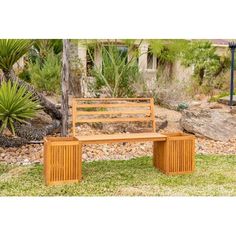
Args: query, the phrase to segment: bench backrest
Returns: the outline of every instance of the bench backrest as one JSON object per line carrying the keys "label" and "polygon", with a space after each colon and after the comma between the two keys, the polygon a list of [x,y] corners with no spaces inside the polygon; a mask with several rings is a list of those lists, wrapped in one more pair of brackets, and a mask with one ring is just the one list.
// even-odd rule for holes
{"label": "bench backrest", "polygon": [[101,122],[103,123],[112,122],[116,123],[121,122],[150,122],[152,126],[152,132],[156,131],[155,121],[154,100],[153,98],[72,98],[72,120],[73,136],[76,136],[76,123],[94,123]]}

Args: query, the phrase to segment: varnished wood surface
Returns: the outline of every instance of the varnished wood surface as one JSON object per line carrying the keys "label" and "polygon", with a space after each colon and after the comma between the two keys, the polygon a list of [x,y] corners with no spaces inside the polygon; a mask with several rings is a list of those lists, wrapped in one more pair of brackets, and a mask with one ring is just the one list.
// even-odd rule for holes
{"label": "varnished wood surface", "polygon": [[166,135],[166,142],[154,142],[153,157],[153,163],[155,167],[164,173],[170,175],[182,174],[187,173],[192,173],[195,168],[195,136],[182,133],[170,133]]}
{"label": "varnished wood surface", "polygon": [[86,144],[106,143],[119,142],[130,142],[153,141],[164,141],[166,140],[166,136],[158,133],[135,133],[129,134],[126,133],[122,134],[109,134],[101,135],[81,136],[76,136],[76,137],[80,142]]}
{"label": "varnished wood surface", "polygon": [[78,182],[81,180],[82,171],[81,168],[82,167],[81,162],[82,162],[81,157],[81,152],[82,150],[81,145],[75,137],[46,137],[44,140],[44,171],[45,181],[46,185],[50,185],[63,183]]}
{"label": "varnished wood surface", "polygon": [[130,101],[134,100],[143,101],[152,99],[150,98],[80,98],[74,97],[73,99],[77,101],[118,101],[116,100],[123,101]]}
{"label": "varnished wood surface", "polygon": [[114,104],[116,103],[108,104],[102,103],[86,104],[79,104],[78,102],[77,107],[78,108],[109,108],[120,107],[118,108],[127,107],[150,107],[150,104],[148,103],[134,103],[128,102],[130,103],[120,103]]}

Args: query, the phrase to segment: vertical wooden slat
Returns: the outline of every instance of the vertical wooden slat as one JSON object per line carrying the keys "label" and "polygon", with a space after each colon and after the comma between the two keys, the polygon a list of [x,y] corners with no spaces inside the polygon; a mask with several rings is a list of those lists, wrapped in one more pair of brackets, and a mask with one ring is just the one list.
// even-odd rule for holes
{"label": "vertical wooden slat", "polygon": [[53,166],[52,170],[53,174],[52,181],[55,181],[55,149],[53,145],[52,150],[52,168]]}
{"label": "vertical wooden slat", "polygon": [[69,149],[66,147],[66,156],[68,160],[68,179],[71,179],[71,162]]}
{"label": "vertical wooden slat", "polygon": [[180,172],[180,163],[182,156],[181,158],[181,154],[180,151],[181,153],[180,144],[181,144],[179,140],[177,142],[177,171]]}
{"label": "vertical wooden slat", "polygon": [[[78,160],[79,163],[78,168],[80,170],[82,170],[82,144],[80,143],[79,142],[78,147],[79,154],[78,157],[79,157]],[[82,174],[81,176],[82,171],[79,171],[79,174],[78,177],[80,181],[82,177]]]}
{"label": "vertical wooden slat", "polygon": [[77,165],[76,160],[76,146],[78,145],[74,145],[73,148],[73,171],[74,175],[73,179],[76,179],[77,178],[76,171],[77,170],[76,163]]}
{"label": "vertical wooden slat", "polygon": [[169,161],[170,163],[169,156],[169,141],[168,138],[164,144],[163,155],[163,163],[164,161],[163,166],[163,170],[166,170],[168,173],[169,169]]}
{"label": "vertical wooden slat", "polygon": [[50,181],[50,163],[51,155],[50,148],[51,150],[50,142],[46,140],[46,137],[44,140],[44,176],[46,184],[48,184]]}
{"label": "vertical wooden slat", "polygon": [[[184,172],[185,168],[186,160],[186,155],[183,155],[183,162],[182,166],[183,165],[182,169]],[[182,153],[184,153],[185,148],[184,147],[185,143],[183,143],[182,148]]]}
{"label": "vertical wooden slat", "polygon": [[192,169],[194,172],[195,168],[195,140],[196,139],[192,138],[192,154],[193,158],[192,165]]}
{"label": "vertical wooden slat", "polygon": [[152,124],[153,132],[156,132],[156,128],[155,115],[154,100],[153,98],[150,98],[150,108],[151,112]]}

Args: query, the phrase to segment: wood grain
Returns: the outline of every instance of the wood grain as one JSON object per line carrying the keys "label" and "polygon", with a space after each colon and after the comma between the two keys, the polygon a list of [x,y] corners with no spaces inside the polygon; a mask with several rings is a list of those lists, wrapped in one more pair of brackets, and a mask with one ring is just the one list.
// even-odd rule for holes
{"label": "wood grain", "polygon": [[46,137],[44,140],[44,171],[45,181],[46,185],[60,184],[65,183],[78,182],[81,180],[82,170],[81,160],[82,156],[82,149],[81,145],[77,139],[73,137]]}
{"label": "wood grain", "polygon": [[155,167],[164,173],[170,175],[180,174],[191,173],[195,170],[195,136],[182,133],[170,133],[166,135],[166,142],[154,142],[153,159],[153,163]]}
{"label": "wood grain", "polygon": [[[77,136],[76,131],[76,123],[106,123],[129,122],[142,122],[151,123],[152,127],[152,132],[156,132],[155,116],[154,105],[154,98],[72,98],[72,126],[73,136]],[[93,109],[91,110],[80,110],[82,109]],[[106,110],[110,108],[113,110]],[[125,115],[125,117],[122,116]]]}
{"label": "wood grain", "polygon": [[83,144],[94,144],[105,143],[124,142],[134,142],[153,141],[164,141],[166,140],[166,136],[161,134],[155,133],[133,133],[131,134],[111,134],[101,135],[81,136],[77,136],[76,138]]}

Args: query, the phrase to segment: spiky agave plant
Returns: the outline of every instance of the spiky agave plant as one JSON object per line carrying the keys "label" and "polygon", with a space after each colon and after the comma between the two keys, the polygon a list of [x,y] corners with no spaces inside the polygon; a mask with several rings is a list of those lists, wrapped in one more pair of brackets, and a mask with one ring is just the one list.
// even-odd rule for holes
{"label": "spiky agave plant", "polygon": [[20,39],[0,39],[0,68],[4,73],[5,76],[8,80],[10,77],[10,73],[14,64],[25,54],[26,54],[33,44],[33,42],[32,40]]}
{"label": "spiky agave plant", "polygon": [[0,132],[1,132],[6,128],[8,127],[15,136],[14,122],[18,121],[19,122],[23,123],[27,123],[27,120],[33,118],[36,114],[39,107],[37,100],[35,100],[34,96],[28,91],[27,90],[25,86],[23,86],[19,87],[17,83],[13,83],[10,81],[4,81],[1,83],[0,90],[0,120],[2,124],[1,123]]}

